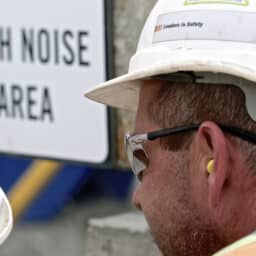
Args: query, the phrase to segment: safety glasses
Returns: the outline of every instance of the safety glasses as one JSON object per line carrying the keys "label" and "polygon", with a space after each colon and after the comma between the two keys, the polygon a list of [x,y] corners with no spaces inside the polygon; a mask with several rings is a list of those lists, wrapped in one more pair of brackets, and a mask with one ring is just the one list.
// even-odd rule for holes
{"label": "safety glasses", "polygon": [[[142,134],[136,134],[132,135],[126,134],[125,137],[125,147],[127,154],[128,160],[134,174],[138,177],[141,173],[143,171],[148,167],[149,163],[149,159],[147,154],[143,146],[148,141],[152,141],[156,139],[177,134],[182,133],[194,131],[199,128],[200,124],[195,125],[191,125],[173,128],[167,128],[156,131],[151,132]],[[256,134],[246,131],[236,127],[231,127],[219,124],[217,125],[225,132],[238,137],[246,141],[256,144]]]}

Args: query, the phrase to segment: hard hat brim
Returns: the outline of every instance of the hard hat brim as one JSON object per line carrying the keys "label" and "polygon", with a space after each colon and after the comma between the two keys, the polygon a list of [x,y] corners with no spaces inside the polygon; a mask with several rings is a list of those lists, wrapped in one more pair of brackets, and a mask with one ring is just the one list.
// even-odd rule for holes
{"label": "hard hat brim", "polygon": [[[137,110],[140,85],[141,85],[141,81],[148,79],[147,78],[162,74],[169,74],[181,71],[208,72],[226,74],[242,78],[251,81],[256,82],[256,56],[250,51],[239,50],[237,49],[225,51],[215,50],[217,51],[209,50],[200,51],[198,50],[185,50],[187,51],[175,50],[155,54],[159,57],[152,58],[152,52],[150,53],[151,61],[149,60],[145,63],[138,62],[139,56],[134,55],[129,73],[103,83],[85,93],[85,96],[93,100],[110,106],[133,111]],[[146,57],[147,53],[145,51],[142,59],[147,59]]]}

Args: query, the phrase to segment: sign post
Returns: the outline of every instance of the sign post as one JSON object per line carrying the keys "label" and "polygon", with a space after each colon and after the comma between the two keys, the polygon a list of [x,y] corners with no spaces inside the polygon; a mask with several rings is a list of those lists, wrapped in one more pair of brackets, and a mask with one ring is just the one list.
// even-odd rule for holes
{"label": "sign post", "polygon": [[0,28],[0,152],[5,153],[81,162],[102,163],[106,160],[109,154],[109,137],[107,108],[103,105],[92,102],[84,98],[83,93],[92,86],[106,80],[107,76],[106,58],[107,54],[106,40],[105,7],[105,0],[90,1],[78,0],[74,1],[60,0],[53,1],[49,0],[40,1],[26,0],[22,1],[12,0],[6,1],[0,0],[1,5]]}

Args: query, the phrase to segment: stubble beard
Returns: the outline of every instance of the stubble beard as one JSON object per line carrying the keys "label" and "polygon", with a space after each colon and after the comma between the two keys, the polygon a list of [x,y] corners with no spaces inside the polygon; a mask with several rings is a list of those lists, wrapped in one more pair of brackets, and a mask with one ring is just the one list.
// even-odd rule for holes
{"label": "stubble beard", "polygon": [[181,186],[177,191],[181,192],[177,194],[176,201],[173,207],[169,205],[170,218],[170,222],[157,226],[153,226],[151,232],[157,245],[162,253],[163,256],[211,256],[211,255],[227,245],[219,235],[214,223],[212,223],[210,219],[202,215],[195,202],[193,201],[189,191],[190,186],[190,182],[185,174],[188,170],[188,162],[185,157],[178,163],[180,166],[178,175]]}
{"label": "stubble beard", "polygon": [[217,231],[212,223],[208,222],[202,218],[196,208],[190,205],[189,209],[185,212],[190,212],[185,218],[184,215],[180,215],[180,217],[175,224],[167,225],[157,232],[152,231],[153,236],[163,256],[211,256],[211,255],[227,245],[220,237]]}

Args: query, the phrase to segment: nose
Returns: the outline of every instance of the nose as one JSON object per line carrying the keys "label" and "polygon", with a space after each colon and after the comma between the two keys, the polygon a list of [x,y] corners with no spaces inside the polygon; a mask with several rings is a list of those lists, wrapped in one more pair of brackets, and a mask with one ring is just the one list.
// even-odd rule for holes
{"label": "nose", "polygon": [[141,203],[141,194],[140,189],[141,191],[140,184],[138,184],[135,189],[133,193],[132,200],[133,205],[139,210],[141,211],[142,210]]}

